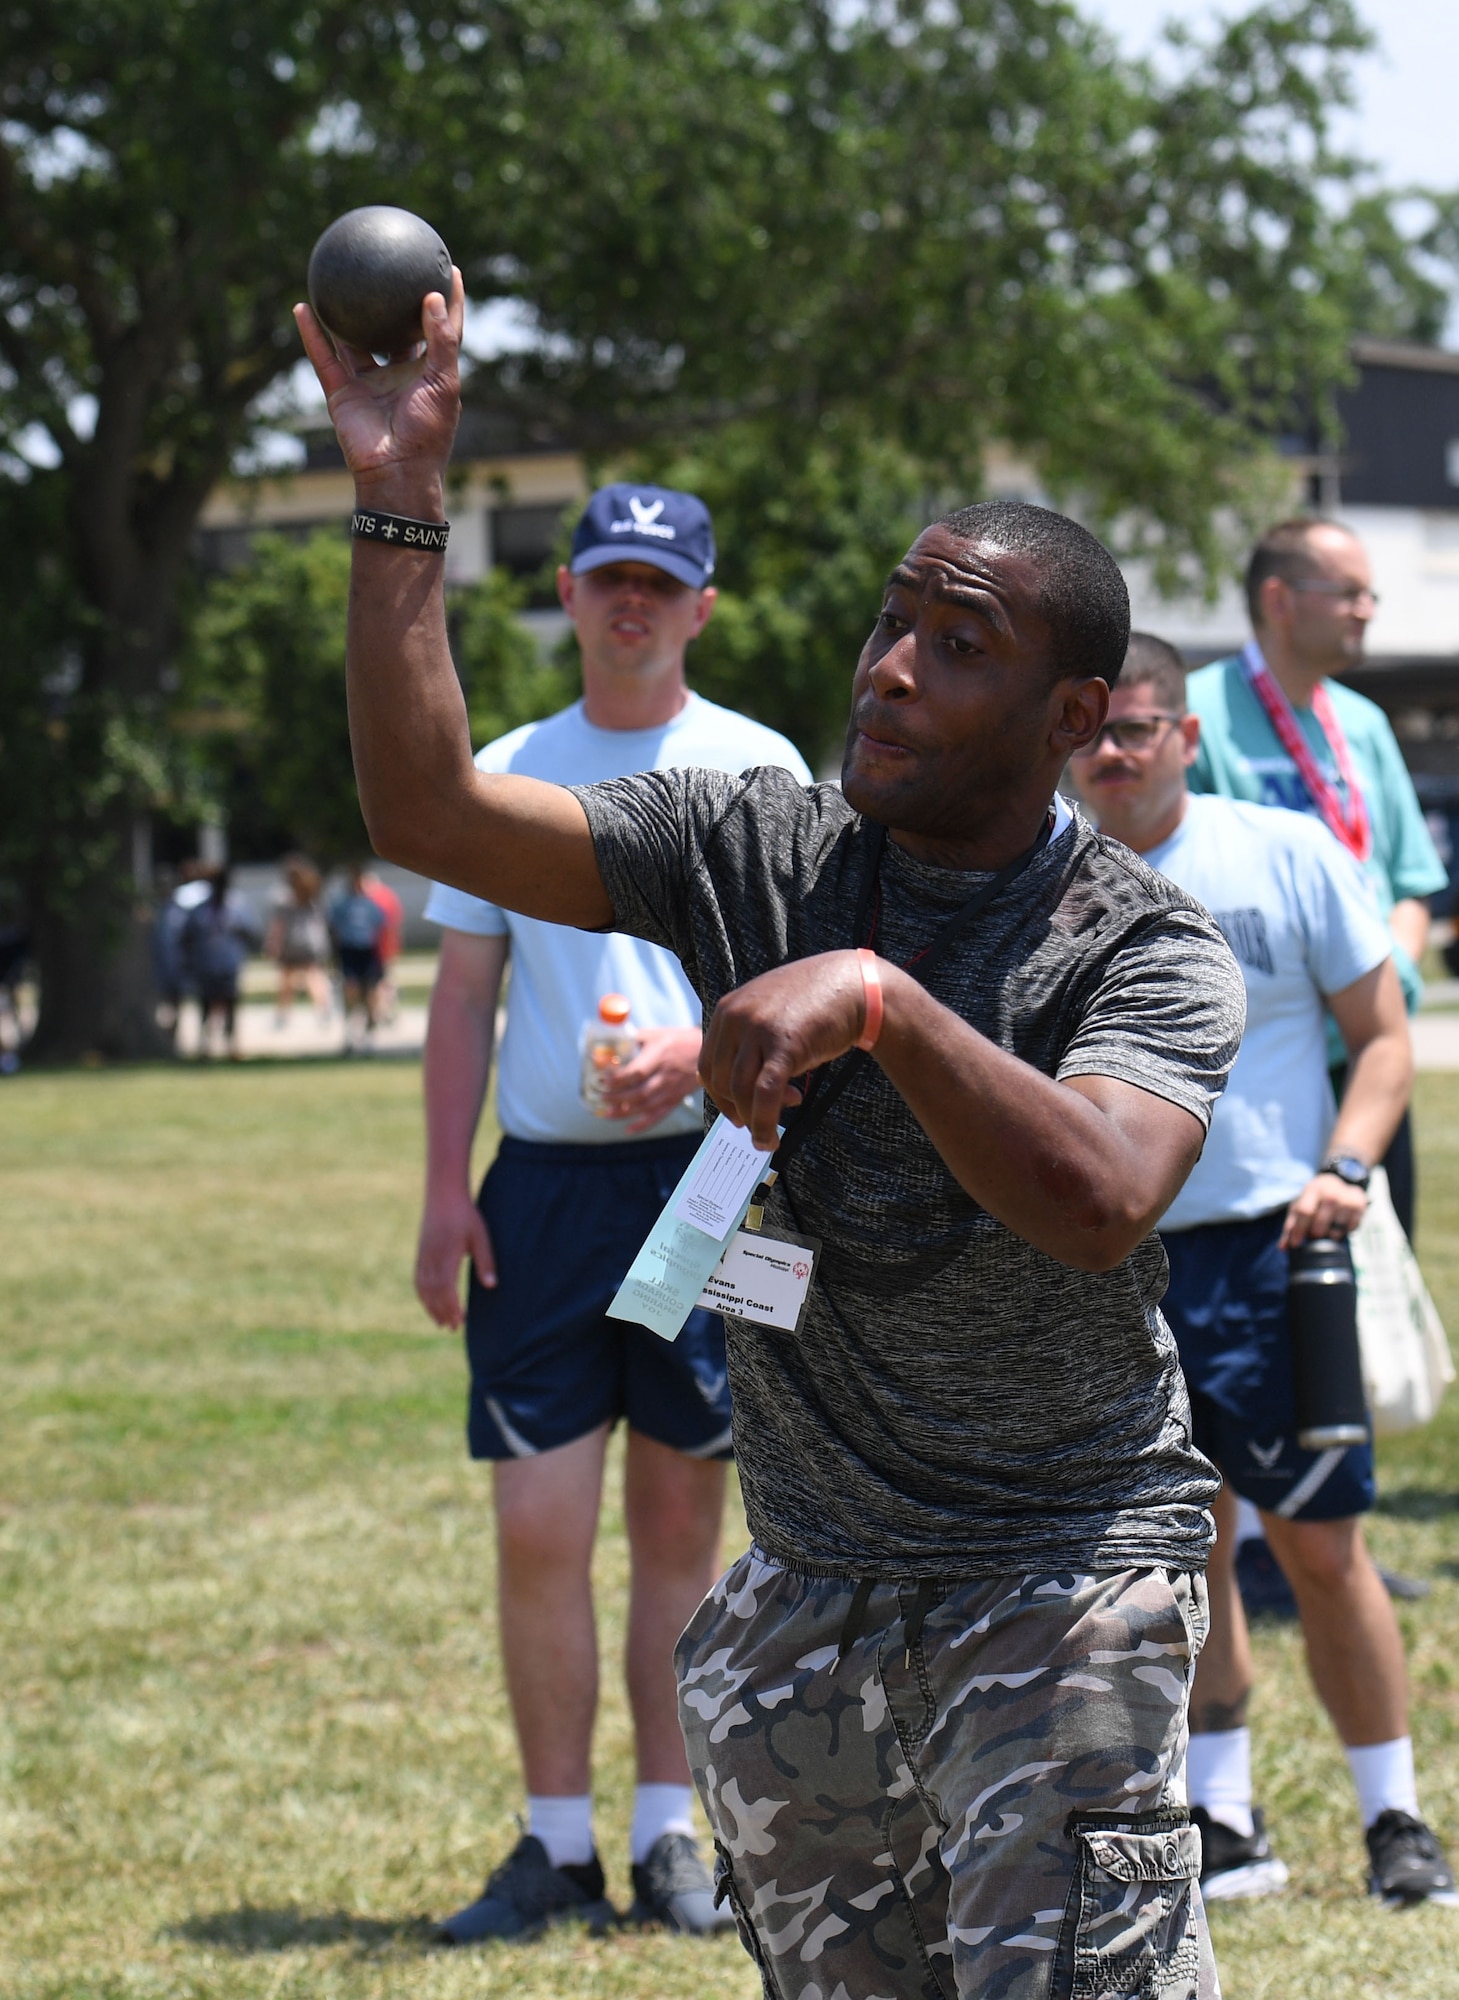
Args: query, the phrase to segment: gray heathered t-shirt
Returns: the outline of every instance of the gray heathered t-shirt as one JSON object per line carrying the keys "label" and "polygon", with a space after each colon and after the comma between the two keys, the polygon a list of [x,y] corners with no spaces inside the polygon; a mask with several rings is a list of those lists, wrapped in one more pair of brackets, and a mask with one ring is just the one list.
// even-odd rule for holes
{"label": "gray heathered t-shirt", "polygon": [[[1111,1272],[1082,1273],[1035,1249],[982,1210],[960,1186],[880,1067],[868,1062],[781,1175],[765,1217],[822,1240],[820,1267],[798,1336],[732,1318],[727,1324],[736,1452],[751,1533],[769,1557],[809,1574],[980,1577],[1049,1569],[1200,1568],[1211,1536],[1206,1510],[1218,1481],[1191,1442],[1188,1397],[1159,1307],[1168,1265],[1154,1234]],[[933,995],[1006,1050],[1050,1076],[1107,1075],[1143,1088],[1207,1121],[1239,1047],[1245,1011],[1241,975],[1213,920],[1190,898],[1077,817],[983,913],[930,978]],[[802,788],[786,771],[765,768],[737,777],[696,769],[655,772],[574,790],[587,814],[617,928],[672,948],[710,1013],[722,993],[790,960],[851,946],[867,843],[858,817],[834,787]],[[875,948],[895,964],[913,958],[986,877],[925,866],[887,840],[881,864]]]}

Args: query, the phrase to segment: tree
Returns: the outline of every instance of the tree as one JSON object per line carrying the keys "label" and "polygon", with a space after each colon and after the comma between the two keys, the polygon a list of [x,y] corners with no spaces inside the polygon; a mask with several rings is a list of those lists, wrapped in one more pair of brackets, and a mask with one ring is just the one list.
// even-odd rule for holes
{"label": "tree", "polygon": [[[350,545],[340,533],[323,529],[301,542],[270,534],[256,538],[249,563],[210,582],[192,619],[181,663],[179,722],[196,755],[195,790],[216,797],[244,787],[289,842],[327,865],[363,856],[369,847],[355,787],[346,713],[344,647],[350,568]],[[469,589],[453,593],[449,606],[453,645],[475,740],[483,741],[551,712],[572,697],[569,674],[541,658],[535,638],[516,617],[526,590],[495,570]]]}
{"label": "tree", "polygon": [[1188,56],[1173,82],[1129,63],[1061,0],[583,0],[252,0],[69,0],[66,8],[0,1],[0,582],[14,625],[0,665],[0,869],[25,883],[42,971],[44,1051],[135,1053],[151,1047],[144,933],[132,915],[145,875],[148,812],[189,778],[168,718],[197,511],[254,426],[261,396],[298,354],[288,317],[315,234],[339,210],[380,197],[420,209],[444,230],[476,298],[514,297],[536,317],[533,351],[478,371],[479,393],[570,422],[584,441],[614,452],[751,418],[789,466],[840,422],[971,491],[986,442],[1007,439],[1037,459],[1044,481],[1176,568],[1220,565],[1219,509],[1236,501],[1255,443],[1332,400],[1354,314],[1375,299],[1416,330],[1434,307],[1381,200],[1367,216],[1347,197],[1358,169],[1332,155],[1325,125],[1362,36],[1347,0],[1274,0]]}
{"label": "tree", "polygon": [[701,494],[713,513],[719,557],[715,580],[720,595],[714,616],[689,653],[689,678],[698,691],[746,711],[791,736],[815,768],[838,768],[847,719],[851,674],[870,627],[884,578],[931,513],[924,472],[908,455],[841,420],[808,436],[761,418],[707,432],[686,448],[642,457],[644,475]]}

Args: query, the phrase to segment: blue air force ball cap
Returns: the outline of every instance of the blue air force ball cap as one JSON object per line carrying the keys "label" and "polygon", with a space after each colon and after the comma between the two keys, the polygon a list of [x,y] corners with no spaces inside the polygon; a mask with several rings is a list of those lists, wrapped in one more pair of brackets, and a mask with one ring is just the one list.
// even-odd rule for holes
{"label": "blue air force ball cap", "polygon": [[652,564],[692,588],[703,588],[712,578],[715,565],[715,546],[710,513],[696,495],[656,486],[616,483],[599,488],[590,499],[573,536],[570,569],[575,575],[622,560]]}

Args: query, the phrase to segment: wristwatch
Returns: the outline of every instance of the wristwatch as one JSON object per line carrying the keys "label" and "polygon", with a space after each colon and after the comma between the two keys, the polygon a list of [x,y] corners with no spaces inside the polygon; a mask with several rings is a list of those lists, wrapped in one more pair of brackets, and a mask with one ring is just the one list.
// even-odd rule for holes
{"label": "wristwatch", "polygon": [[1322,1161],[1317,1171],[1334,1175],[1353,1187],[1366,1192],[1370,1185],[1371,1170],[1363,1161],[1352,1155],[1332,1155]]}

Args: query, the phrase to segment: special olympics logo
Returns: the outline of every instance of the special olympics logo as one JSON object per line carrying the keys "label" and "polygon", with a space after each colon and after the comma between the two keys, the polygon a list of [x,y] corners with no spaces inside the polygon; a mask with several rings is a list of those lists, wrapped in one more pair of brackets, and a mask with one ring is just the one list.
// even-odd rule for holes
{"label": "special olympics logo", "polygon": [[798,1280],[803,1280],[810,1274],[811,1264],[805,1261],[797,1261],[792,1267],[794,1276]]}

